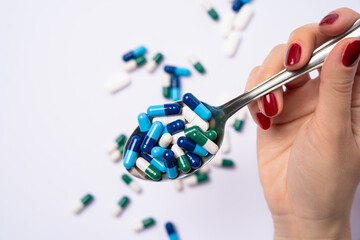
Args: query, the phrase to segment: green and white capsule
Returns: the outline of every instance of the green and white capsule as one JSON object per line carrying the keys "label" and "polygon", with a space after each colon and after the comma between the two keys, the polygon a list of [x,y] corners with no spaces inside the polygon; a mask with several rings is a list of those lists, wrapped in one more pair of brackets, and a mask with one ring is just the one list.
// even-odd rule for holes
{"label": "green and white capsule", "polygon": [[197,130],[195,130],[189,134],[189,137],[194,141],[201,146],[211,154],[216,154],[219,148],[218,147],[214,142],[207,138],[204,134]]}
{"label": "green and white capsule", "polygon": [[208,181],[208,175],[205,173],[198,173],[200,174],[195,173],[187,177],[183,180],[186,185],[191,186],[197,185],[204,182]]}
{"label": "green and white capsule", "polygon": [[177,191],[182,191],[183,187],[182,184],[182,180],[177,178],[177,179],[172,180],[174,186]]}
{"label": "green and white capsule", "polygon": [[200,173],[209,173],[210,171],[210,164],[206,164],[206,165],[201,167],[197,172]]}
{"label": "green and white capsule", "polygon": [[151,218],[147,218],[138,223],[136,223],[133,227],[133,228],[135,232],[139,232],[155,224],[155,220],[154,219],[150,217]]}
{"label": "green and white capsule", "polygon": [[147,71],[151,73],[151,71],[152,73],[155,69],[160,63],[163,59],[163,55],[161,53],[157,53],[147,64],[146,67]]}
{"label": "green and white capsule", "polygon": [[116,206],[113,211],[113,215],[115,216],[119,216],[120,214],[123,210],[123,209],[127,207],[130,201],[130,200],[127,196],[123,196],[118,202]]}
{"label": "green and white capsule", "polygon": [[246,109],[242,108],[244,109],[240,109],[236,114],[236,116],[235,120],[234,125],[233,125],[236,131],[241,131],[245,120],[246,118]]}
{"label": "green and white capsule", "polygon": [[134,191],[137,193],[140,193],[142,189],[141,188],[136,182],[132,180],[132,179],[129,175],[125,174],[122,175],[122,180]]}
{"label": "green and white capsule", "polygon": [[201,63],[199,62],[197,58],[192,55],[189,55],[188,58],[189,61],[193,66],[199,73],[203,74],[205,73],[205,69]]}
{"label": "green and white capsule", "polygon": [[180,169],[183,173],[187,173],[191,170],[191,166],[188,159],[185,154],[183,150],[176,144],[174,144],[171,148],[171,149],[174,153],[175,157],[177,161],[177,164]]}
{"label": "green and white capsule", "polygon": [[214,158],[212,161],[213,165],[218,167],[231,168],[234,166],[234,162],[232,160],[223,158]]}
{"label": "green and white capsule", "polygon": [[109,154],[116,150],[117,150],[118,147],[125,144],[127,139],[127,137],[123,134],[122,134],[118,136],[109,146],[107,150],[107,151]]}
{"label": "green and white capsule", "polygon": [[134,59],[132,59],[126,62],[124,66],[124,70],[127,72],[129,72],[133,71],[137,68],[145,64],[146,62],[146,58],[142,55],[138,57],[137,57]]}
{"label": "green and white capsule", "polygon": [[114,162],[116,162],[120,160],[124,152],[125,146],[125,144],[121,144],[123,145],[119,146],[117,150],[112,152],[110,155],[110,159]]}
{"label": "green and white capsule", "polygon": [[212,6],[209,1],[205,0],[203,0],[202,3],[202,5],[205,10],[213,20],[218,20],[219,18],[218,14],[214,8]]}
{"label": "green and white capsule", "polygon": [[171,75],[167,73],[165,73],[163,77],[163,89],[162,87],[163,96],[168,99],[170,98],[171,82]]}
{"label": "green and white capsule", "polygon": [[72,210],[74,213],[79,213],[87,206],[92,202],[94,198],[93,197],[91,194],[88,194],[81,198],[81,199],[74,207]]}
{"label": "green and white capsule", "polygon": [[158,169],[143,158],[141,157],[139,157],[136,161],[136,163],[135,163],[138,168],[150,178],[155,181],[157,181],[161,179],[162,175],[160,171]]}

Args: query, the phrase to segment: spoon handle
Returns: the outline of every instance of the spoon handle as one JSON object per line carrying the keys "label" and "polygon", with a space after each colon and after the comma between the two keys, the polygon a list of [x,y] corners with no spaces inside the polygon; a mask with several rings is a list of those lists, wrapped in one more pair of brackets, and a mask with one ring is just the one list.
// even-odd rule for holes
{"label": "spoon handle", "polygon": [[300,69],[295,71],[291,71],[284,69],[270,78],[234,99],[219,107],[224,113],[226,119],[232,116],[237,111],[251,102],[263,96],[289,82],[322,66],[326,57],[338,42],[345,38],[356,37],[360,37],[360,19],[358,19],[347,31],[340,35],[328,41],[316,49],[313,53],[307,65]]}

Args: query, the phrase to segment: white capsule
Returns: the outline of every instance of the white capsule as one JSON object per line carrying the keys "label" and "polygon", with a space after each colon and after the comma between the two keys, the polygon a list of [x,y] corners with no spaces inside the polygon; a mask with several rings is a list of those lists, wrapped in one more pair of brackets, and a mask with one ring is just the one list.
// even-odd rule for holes
{"label": "white capsule", "polygon": [[238,30],[243,30],[246,26],[251,18],[253,14],[253,8],[251,4],[244,4],[246,5],[242,6],[240,10],[237,14],[234,21],[234,28]]}
{"label": "white capsule", "polygon": [[208,11],[212,9],[212,6],[209,1],[205,0],[203,0],[202,3],[203,8],[208,12]]}
{"label": "white capsule", "polygon": [[162,80],[163,82],[163,87],[170,87],[171,83],[171,74],[165,73],[163,76]]}
{"label": "white capsule", "polygon": [[137,64],[135,60],[133,59],[128,61],[127,61],[124,66],[124,70],[128,72],[132,72],[133,71],[137,68]]}
{"label": "white capsule", "polygon": [[117,205],[116,206],[113,211],[113,215],[115,216],[119,216],[123,209],[121,206]]}
{"label": "white capsule", "polygon": [[143,223],[141,222],[136,223],[133,227],[133,229],[135,232],[139,232],[143,230],[144,228]]}
{"label": "white capsule", "polygon": [[146,65],[146,68],[149,73],[153,72],[157,66],[157,63],[152,59],[148,61]]}
{"label": "white capsule", "polygon": [[131,181],[128,185],[131,189],[137,193],[140,193],[142,190],[140,186],[134,181]]}
{"label": "white capsule", "polygon": [[233,30],[229,35],[228,39],[226,40],[225,45],[224,52],[226,56],[231,57],[234,55],[240,43],[242,36],[242,35],[240,32]]}
{"label": "white capsule", "polygon": [[173,136],[169,133],[164,133],[161,137],[159,141],[159,146],[163,148],[167,148],[173,140]]}
{"label": "white capsule", "polygon": [[225,129],[224,134],[223,141],[221,147],[220,146],[220,151],[224,153],[228,153],[230,151],[230,147],[229,138],[227,131]]}
{"label": "white capsule", "polygon": [[203,132],[208,130],[209,126],[209,123],[200,118],[198,115],[187,106],[184,106],[182,110],[182,114],[184,117],[190,124],[199,126],[200,128]]}
{"label": "white capsule", "polygon": [[172,115],[168,116],[164,116],[158,117],[154,117],[152,121],[154,123],[156,121],[160,121],[164,126],[174,121],[179,120],[185,121],[184,117],[181,115]]}
{"label": "white capsule", "polygon": [[210,164],[206,164],[208,165],[203,166],[199,169],[199,173],[209,173],[210,169]]}
{"label": "white capsule", "polygon": [[220,30],[221,36],[225,38],[226,36],[227,38],[233,28],[234,21],[236,14],[234,11],[228,11],[222,19],[221,21]]}
{"label": "white capsule", "polygon": [[193,65],[196,65],[194,64],[198,63],[198,59],[194,56],[193,55],[189,55],[187,58],[189,62]]}
{"label": "white capsule", "polygon": [[197,176],[194,174],[191,175],[183,179],[185,180],[183,180],[184,184],[185,184],[189,186],[193,186],[198,184]]}
{"label": "white capsule", "polygon": [[244,121],[246,118],[246,108],[244,108],[240,109],[235,115],[235,117],[237,120],[241,120]]}
{"label": "white capsule", "polygon": [[119,74],[111,76],[105,85],[106,90],[111,93],[114,93],[122,89],[128,85],[130,84],[131,80],[130,76],[127,74]]}
{"label": "white capsule", "polygon": [[211,154],[216,154],[219,148],[218,147],[214,142],[209,139],[208,139],[204,145],[202,147],[206,150]]}
{"label": "white capsule", "polygon": [[110,159],[114,162],[116,162],[120,160],[122,155],[121,154],[118,150],[114,151],[110,154]]}
{"label": "white capsule", "polygon": [[215,166],[219,167],[222,166],[222,160],[223,162],[222,158],[216,157],[214,157],[211,161],[211,163]]}
{"label": "white capsule", "polygon": [[135,163],[138,168],[143,172],[145,173],[146,169],[149,167],[150,163],[143,158],[142,157],[138,157],[140,158],[137,158],[136,163]]}
{"label": "white capsule", "polygon": [[177,140],[181,137],[184,136],[185,138],[185,134],[184,131],[180,131],[182,132],[179,132],[173,135],[172,138],[173,136],[172,143],[173,144],[177,144]]}
{"label": "white capsule", "polygon": [[118,143],[115,141],[113,141],[109,146],[107,150],[107,151],[109,154],[116,150],[118,147]]}
{"label": "white capsule", "polygon": [[72,210],[74,213],[78,213],[82,211],[85,207],[85,206],[81,201],[79,202],[74,206]]}
{"label": "white capsule", "polygon": [[177,191],[182,191],[183,188],[181,179],[175,179],[173,180],[172,181],[174,186]]}

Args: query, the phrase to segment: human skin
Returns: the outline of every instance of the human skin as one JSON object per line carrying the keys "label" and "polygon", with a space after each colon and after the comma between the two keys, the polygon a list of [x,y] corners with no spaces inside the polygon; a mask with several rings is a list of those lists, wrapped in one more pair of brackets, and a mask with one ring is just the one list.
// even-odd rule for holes
{"label": "human skin", "polygon": [[[360,178],[360,69],[359,64],[360,38],[348,38],[338,43],[325,60],[317,78],[311,79],[308,74],[286,85],[286,91],[280,88],[249,105],[250,114],[258,126],[257,137],[257,148],[259,173],[265,197],[274,222],[274,239],[351,239],[350,224],[350,213],[354,197]],[[245,90],[250,89],[283,69],[296,70],[306,65],[314,49],[333,37],[345,32],[360,16],[357,12],[347,8],[341,8],[330,13],[319,23],[306,25],[295,30],[291,34],[287,43],[275,47],[261,65],[252,70]]]}

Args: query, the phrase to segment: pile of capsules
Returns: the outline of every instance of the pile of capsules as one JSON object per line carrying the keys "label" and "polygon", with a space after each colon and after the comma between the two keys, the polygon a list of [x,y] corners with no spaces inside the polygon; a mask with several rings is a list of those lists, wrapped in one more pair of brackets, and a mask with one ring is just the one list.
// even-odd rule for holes
{"label": "pile of capsules", "polygon": [[183,97],[184,107],[177,103],[151,106],[147,109],[147,113],[139,113],[138,120],[141,135],[134,135],[131,139],[127,150],[125,154],[123,163],[126,169],[130,170],[135,166],[149,178],[155,181],[162,179],[162,173],[166,173],[169,179],[174,179],[178,177],[180,171],[184,173],[188,173],[193,169],[198,169],[202,164],[202,158],[210,154],[215,155],[219,148],[214,142],[218,136],[215,130],[209,130],[209,121],[213,115],[192,93],[186,93]]}

